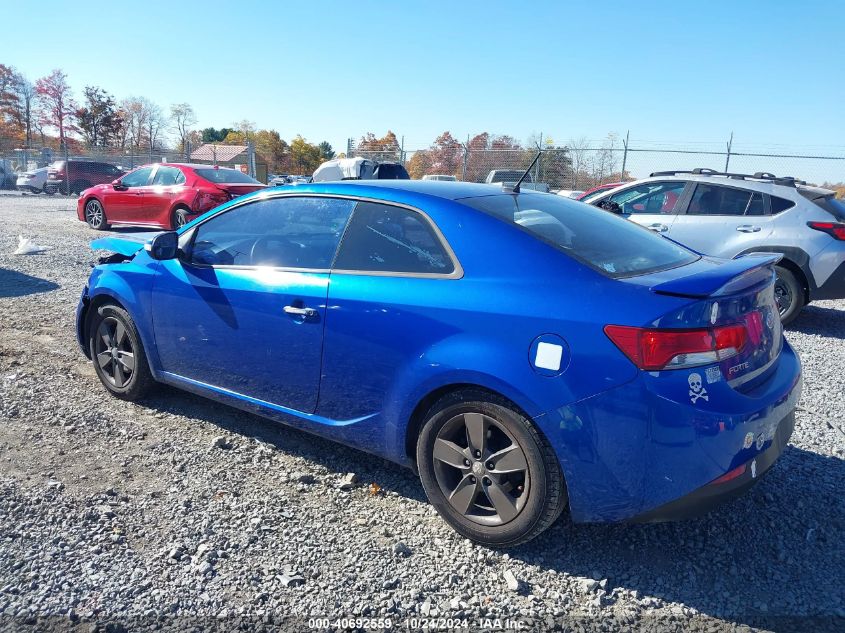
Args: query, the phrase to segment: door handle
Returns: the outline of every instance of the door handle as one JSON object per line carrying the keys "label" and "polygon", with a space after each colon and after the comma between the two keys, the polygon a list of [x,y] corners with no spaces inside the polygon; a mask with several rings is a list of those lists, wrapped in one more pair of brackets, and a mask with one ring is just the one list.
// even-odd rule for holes
{"label": "door handle", "polygon": [[736,231],[747,233],[752,233],[761,231],[761,227],[757,226],[749,225],[741,225],[736,227]]}
{"label": "door handle", "polygon": [[319,313],[316,309],[308,307],[300,307],[288,305],[283,307],[283,309],[286,314],[294,316],[300,316],[306,319],[312,319],[317,317]]}
{"label": "door handle", "polygon": [[646,227],[653,231],[660,232],[664,232],[668,231],[668,226],[665,225],[660,223],[655,223],[653,224],[649,225]]}

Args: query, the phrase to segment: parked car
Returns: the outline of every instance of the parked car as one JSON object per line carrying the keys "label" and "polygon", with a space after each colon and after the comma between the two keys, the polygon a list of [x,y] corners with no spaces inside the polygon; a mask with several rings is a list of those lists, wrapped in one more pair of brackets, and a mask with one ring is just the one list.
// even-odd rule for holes
{"label": "parked car", "polygon": [[802,384],[799,359],[783,336],[773,293],[775,254],[756,254],[732,260],[704,257],[617,216],[556,195],[496,191],[486,184],[373,180],[314,184],[270,190],[233,200],[178,230],[153,236],[121,235],[95,240],[91,247],[115,252],[93,269],[79,301],[76,322],[79,343],[109,394],[130,400],[142,397],[157,381],[176,386],[416,468],[432,505],[460,534],[489,546],[513,546],[540,534],[567,506],[574,521],[662,520],[700,511],[751,486],[772,466],[790,437]]}
{"label": "parked car", "polygon": [[577,199],[589,203],[593,197],[598,197],[598,194],[604,192],[611,190],[626,184],[625,182],[614,182],[597,185],[591,188],[582,193]]}
{"label": "parked car", "polygon": [[[504,169],[494,169],[489,172],[485,180],[486,184],[498,184],[506,186],[513,186],[521,179],[526,170]],[[534,183],[531,174],[526,174],[521,186],[521,189],[545,192],[549,192],[549,186],[545,183]]]}
{"label": "parked car", "polygon": [[33,193],[40,193],[45,191],[45,187],[49,169],[45,167],[21,173],[18,177],[16,183],[17,190]]}
{"label": "parked car", "polygon": [[265,185],[238,170],[199,164],[161,163],[140,167],[108,184],[97,185],[82,192],[77,203],[78,219],[85,222],[94,230],[105,230],[113,224],[127,224],[167,228],[178,228],[198,215],[234,198],[267,187]]}
{"label": "parked car", "polygon": [[777,266],[776,297],[783,322],[788,323],[796,318],[804,305],[814,300],[845,298],[845,203],[835,199],[833,191],[809,186],[791,177],[779,178],[769,173],[731,174],[701,168],[690,171],[655,172],[649,177],[587,200],[591,204],[612,210],[699,252],[721,257],[732,258],[754,252],[778,253],[783,257]]}
{"label": "parked car", "polygon": [[48,174],[44,190],[49,193],[56,193],[77,194],[95,185],[110,183],[127,172],[110,163],[90,160],[70,159],[66,160],[57,160],[48,166]]}
{"label": "parked car", "polygon": [[386,162],[380,162],[363,158],[357,157],[355,158],[334,159],[325,162],[316,169],[312,177],[312,182],[321,182],[345,180],[368,180],[377,179],[381,180],[400,179],[406,180],[410,178],[405,168],[400,163]]}
{"label": "parked car", "polygon": [[422,175],[422,180],[447,181],[457,181],[457,179],[454,175],[432,174]]}

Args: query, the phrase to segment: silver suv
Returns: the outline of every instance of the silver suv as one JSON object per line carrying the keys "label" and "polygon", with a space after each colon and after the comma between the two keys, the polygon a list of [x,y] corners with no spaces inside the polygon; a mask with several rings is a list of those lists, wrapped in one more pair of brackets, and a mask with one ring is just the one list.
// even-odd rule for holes
{"label": "silver suv", "polygon": [[834,198],[835,192],[812,186],[790,177],[777,177],[768,173],[732,174],[700,168],[690,171],[655,172],[648,178],[629,183],[613,190],[598,192],[582,201],[625,216],[701,253],[718,257],[733,258],[752,252],[780,252],[784,257],[777,266],[776,297],[783,322],[789,324],[811,300],[845,298],[845,203]]}

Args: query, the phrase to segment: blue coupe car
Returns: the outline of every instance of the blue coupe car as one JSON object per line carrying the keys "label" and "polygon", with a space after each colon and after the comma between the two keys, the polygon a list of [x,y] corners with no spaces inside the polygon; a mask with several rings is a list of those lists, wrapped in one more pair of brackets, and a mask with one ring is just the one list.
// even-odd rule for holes
{"label": "blue coupe car", "polygon": [[115,252],[94,268],[77,309],[78,340],[107,390],[119,398],[140,399],[156,381],[176,386],[416,468],[431,504],[460,534],[489,546],[510,546],[529,540],[551,525],[566,507],[575,522],[667,520],[696,513],[749,488],[777,459],[790,437],[802,384],[799,358],[784,339],[773,292],[775,255],[762,253],[731,260],[708,258],[610,213],[558,196],[478,184],[402,181],[339,181],[269,189],[233,200],[176,231],[149,236],[112,236],[95,241],[92,247]]}

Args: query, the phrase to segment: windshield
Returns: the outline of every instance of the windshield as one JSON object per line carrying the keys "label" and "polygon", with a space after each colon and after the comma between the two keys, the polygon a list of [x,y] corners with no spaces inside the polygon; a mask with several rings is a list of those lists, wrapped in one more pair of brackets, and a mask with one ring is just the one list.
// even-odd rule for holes
{"label": "windshield", "polygon": [[529,193],[516,195],[499,195],[460,199],[459,202],[489,214],[514,225],[562,251],[568,255],[610,277],[624,277],[677,267],[699,259],[695,253],[636,224],[613,214],[560,196]]}
{"label": "windshield", "polygon": [[210,168],[206,169],[195,169],[197,175],[213,183],[240,184],[262,184],[253,178],[237,170],[222,168]]}

